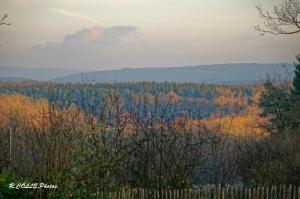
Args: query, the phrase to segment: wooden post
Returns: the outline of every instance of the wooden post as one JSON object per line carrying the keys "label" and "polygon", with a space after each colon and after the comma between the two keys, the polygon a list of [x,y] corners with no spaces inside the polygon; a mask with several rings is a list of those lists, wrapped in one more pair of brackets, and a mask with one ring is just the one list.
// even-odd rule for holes
{"label": "wooden post", "polygon": [[257,194],[256,189],[255,187],[253,190],[253,198],[257,198]]}
{"label": "wooden post", "polygon": [[250,187],[248,191],[249,191],[249,199],[252,199],[252,189]]}
{"label": "wooden post", "polygon": [[293,199],[296,199],[296,187],[294,185],[293,190]]}
{"label": "wooden post", "polygon": [[224,199],[225,199],[225,192],[224,187],[222,188],[221,186],[221,198]]}
{"label": "wooden post", "polygon": [[210,195],[213,195],[209,197],[211,198],[216,199],[217,199],[217,189],[219,188],[216,187],[212,189],[209,189]]}
{"label": "wooden post", "polygon": [[175,190],[173,190],[175,189],[171,190],[170,197],[170,199],[173,198],[177,197],[175,195]]}
{"label": "wooden post", "polygon": [[288,199],[291,199],[292,197],[292,185],[290,184],[288,191]]}
{"label": "wooden post", "polygon": [[10,166],[12,170],[13,165],[12,156],[12,136],[13,130],[12,132],[12,127],[10,127],[9,130],[9,152]]}
{"label": "wooden post", "polygon": [[286,185],[283,185],[283,197],[281,198],[286,199]]}
{"label": "wooden post", "polygon": [[240,187],[239,190],[239,199],[243,199],[243,187]]}

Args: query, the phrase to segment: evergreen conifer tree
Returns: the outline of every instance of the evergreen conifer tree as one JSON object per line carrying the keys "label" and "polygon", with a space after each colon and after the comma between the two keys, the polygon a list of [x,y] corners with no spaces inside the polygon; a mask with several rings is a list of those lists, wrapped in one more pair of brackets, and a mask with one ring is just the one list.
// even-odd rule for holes
{"label": "evergreen conifer tree", "polygon": [[294,127],[299,128],[300,124],[300,55],[296,56],[297,60],[295,63],[295,67],[293,83],[292,93],[292,97],[294,116]]}
{"label": "evergreen conifer tree", "polygon": [[294,70],[295,75],[293,81],[293,88],[292,92],[295,97],[299,98],[300,96],[300,55],[298,55],[297,58],[297,62],[295,64],[295,72]]}

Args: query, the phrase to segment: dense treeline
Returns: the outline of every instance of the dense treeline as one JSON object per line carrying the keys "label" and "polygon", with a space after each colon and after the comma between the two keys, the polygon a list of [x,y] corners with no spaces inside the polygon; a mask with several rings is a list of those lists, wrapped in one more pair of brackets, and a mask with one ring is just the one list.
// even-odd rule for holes
{"label": "dense treeline", "polygon": [[[180,111],[189,110],[191,111],[191,117],[198,118],[207,117],[214,113],[218,108],[222,107],[224,112],[227,109],[229,104],[236,103],[236,111],[243,109],[249,104],[253,103],[253,97],[256,92],[254,85],[239,85],[233,86],[201,84],[183,83],[159,83],[151,82],[129,83],[101,84],[55,84],[43,83],[25,82],[23,83],[16,83],[14,84],[0,83],[0,93],[8,94],[19,93],[35,98],[45,98],[54,103],[62,105],[65,105],[74,103],[79,107],[87,111],[89,106],[99,107],[103,101],[105,94],[109,92],[116,92],[121,96],[124,102],[123,105],[124,109],[130,109],[132,98],[147,93],[148,97],[153,98],[157,95],[168,97],[169,96],[176,95],[180,101],[178,107]],[[198,113],[201,107],[201,114]],[[198,112],[192,112],[196,109]]]}

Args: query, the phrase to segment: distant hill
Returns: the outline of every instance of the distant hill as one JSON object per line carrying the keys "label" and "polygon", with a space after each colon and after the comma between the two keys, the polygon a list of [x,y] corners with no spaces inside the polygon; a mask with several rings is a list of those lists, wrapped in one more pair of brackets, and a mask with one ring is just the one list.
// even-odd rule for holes
{"label": "distant hill", "polygon": [[181,83],[185,82],[196,83],[203,83],[201,82],[210,83],[223,84],[252,83],[257,82],[266,78],[266,74],[279,74],[283,78],[289,78],[287,71],[293,71],[293,65],[289,64],[241,64],[228,64],[206,65],[181,67],[161,68],[126,68],[118,70],[95,71],[93,72],[81,73],[70,75],[60,78],[56,78],[50,81],[62,83],[78,83],[85,82],[104,83],[127,82],[153,81],[158,82],[177,82]]}
{"label": "distant hill", "polygon": [[14,77],[0,77],[0,82],[4,82],[8,83],[13,82],[17,83],[26,82],[34,82],[35,80],[28,79],[24,78]]}
{"label": "distant hill", "polygon": [[160,68],[127,68],[116,70],[108,70],[87,72],[87,70],[71,69],[39,68],[4,67],[0,65],[0,81],[13,82],[19,82],[28,80],[31,81],[48,81],[62,83],[80,83],[85,82],[103,83],[126,82],[154,81],[157,82],[176,82],[181,83],[185,82],[196,83],[203,83],[229,84],[252,83],[265,79],[267,73],[271,74],[275,73],[280,74],[283,78],[287,78],[287,71],[293,71],[293,65],[289,64],[247,64],[240,63],[236,64],[225,64],[205,65],[180,67]]}
{"label": "distant hill", "polygon": [[19,79],[40,81],[45,81],[70,75],[81,72],[80,70],[68,69],[45,68],[26,68],[16,67],[4,66],[0,66],[0,79],[7,80]]}

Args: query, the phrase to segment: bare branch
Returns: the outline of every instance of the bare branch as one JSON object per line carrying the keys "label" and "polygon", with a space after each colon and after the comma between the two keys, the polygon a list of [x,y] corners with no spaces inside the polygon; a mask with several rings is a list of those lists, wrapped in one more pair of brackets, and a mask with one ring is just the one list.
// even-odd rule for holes
{"label": "bare branch", "polygon": [[264,19],[264,25],[258,25],[254,27],[255,30],[261,32],[263,36],[264,33],[269,33],[275,35],[279,35],[296,34],[300,32],[300,0],[284,0],[284,2],[278,5],[274,6],[272,11],[271,12],[267,11],[264,10],[261,4],[257,3],[255,6],[257,10],[260,17]]}
{"label": "bare branch", "polygon": [[12,24],[7,22],[6,21],[7,17],[8,19],[8,14],[6,13],[0,20],[0,25],[8,25],[8,26]]}

